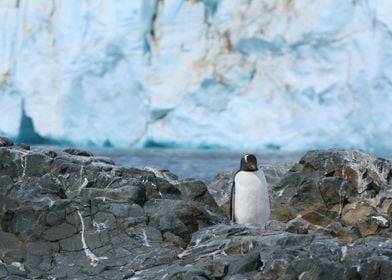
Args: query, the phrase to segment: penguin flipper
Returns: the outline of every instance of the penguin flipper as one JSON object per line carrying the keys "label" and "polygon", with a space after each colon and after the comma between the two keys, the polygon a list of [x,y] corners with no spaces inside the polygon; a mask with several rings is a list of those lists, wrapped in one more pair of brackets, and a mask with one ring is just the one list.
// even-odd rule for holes
{"label": "penguin flipper", "polygon": [[230,206],[230,217],[231,221],[235,222],[235,183],[233,179],[232,189],[231,189]]}

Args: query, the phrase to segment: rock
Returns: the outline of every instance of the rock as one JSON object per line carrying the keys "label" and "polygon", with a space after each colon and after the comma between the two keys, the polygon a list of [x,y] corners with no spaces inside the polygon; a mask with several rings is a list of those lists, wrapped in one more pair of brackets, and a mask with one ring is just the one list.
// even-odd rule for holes
{"label": "rock", "polygon": [[242,274],[248,272],[257,271],[261,268],[263,264],[260,258],[260,254],[257,252],[251,252],[244,255],[237,256],[226,259],[226,260],[229,264],[227,273],[230,275]]}
{"label": "rock", "polygon": [[352,225],[356,223],[359,219],[365,219],[374,215],[377,213],[377,210],[373,207],[365,203],[357,203],[355,204],[351,204],[346,206],[343,212],[341,219],[345,224]]}
{"label": "rock", "polygon": [[361,235],[361,236],[365,237],[367,236],[376,235],[379,231],[380,228],[379,225],[375,219],[369,218],[371,219],[367,219],[363,220],[361,219],[356,222],[356,226],[358,229]]}
{"label": "rock", "polygon": [[177,249],[178,249],[182,250],[186,248],[186,244],[184,240],[178,236],[172,233],[167,231],[163,235],[164,240],[170,243]]}
{"label": "rock", "polygon": [[180,200],[175,200],[161,199],[159,200],[151,200],[146,203],[145,208],[146,214],[148,218],[148,224],[158,229],[163,233],[168,231],[181,237],[186,243],[189,242],[191,234],[199,229],[198,224],[195,218],[193,217],[191,208],[189,207],[188,203]]}
{"label": "rock", "polygon": [[147,199],[158,199],[162,198],[167,199],[180,199],[181,197],[181,193],[179,189],[175,186],[166,180],[155,176],[155,175],[152,174],[144,177],[143,174],[141,178],[146,188],[146,193]]}
{"label": "rock", "polygon": [[67,199],[61,199],[63,200],[56,201],[52,206],[45,216],[45,221],[48,226],[54,226],[59,225],[65,222],[66,220],[66,210],[68,206],[72,203],[72,201]]}
{"label": "rock", "polygon": [[329,225],[336,222],[343,223],[338,235],[347,240],[355,237],[352,227],[362,236],[366,236],[378,233],[379,229],[376,223],[371,220],[373,216],[389,217],[387,207],[391,206],[386,195],[391,188],[389,184],[391,171],[391,162],[385,159],[375,158],[361,151],[348,151],[336,149],[321,151],[311,151],[304,155],[298,163],[293,166],[283,179],[271,188],[271,198],[272,218],[278,220],[286,222],[294,219],[299,215],[311,224],[324,227],[324,233],[328,232]]}
{"label": "rock", "polygon": [[39,185],[41,186],[41,193],[44,194],[53,194],[57,195],[61,198],[66,198],[65,190],[63,185],[58,178],[49,173],[44,174],[40,179]]}
{"label": "rock", "polygon": [[12,146],[14,145],[13,141],[8,138],[4,137],[1,137],[0,135],[0,147],[5,147]]}
{"label": "rock", "polygon": [[[256,227],[245,227],[241,225],[218,225],[203,229],[193,234],[190,245],[179,257],[182,262],[176,262],[165,268],[165,271],[180,271],[179,267],[185,267],[191,271],[210,271],[209,277],[233,279],[301,279],[329,279],[333,277],[337,279],[347,279],[351,277],[365,277],[370,274],[375,280],[390,275],[391,269],[385,265],[392,262],[388,257],[391,251],[392,245],[389,239],[381,238],[368,238],[360,239],[352,245],[338,239],[319,235],[273,232],[266,232]],[[138,272],[138,278],[152,279],[153,274],[157,278],[157,269],[153,268]],[[369,270],[368,261],[381,268],[381,270]],[[372,261],[378,257],[380,261]]]}
{"label": "rock", "polygon": [[[36,149],[28,150],[14,145],[0,147],[0,276],[7,279],[46,279],[50,278],[77,279],[295,279],[353,279],[358,278],[389,279],[392,251],[390,223],[392,195],[389,190],[390,165],[388,161],[344,152],[319,151],[307,155],[286,174],[282,180],[278,181],[279,171],[271,176],[276,184],[271,185],[271,199],[275,199],[273,213],[281,221],[271,220],[265,230],[254,226],[231,224],[221,210],[228,195],[217,186],[226,186],[230,176],[219,177],[222,181],[214,181],[216,202],[204,183],[196,180],[181,180],[166,170],[117,167],[109,159]],[[357,157],[370,159],[362,166]],[[330,156],[324,153],[332,153],[332,164],[326,162]],[[343,173],[342,159],[348,169]]]}
{"label": "rock", "polygon": [[231,190],[233,183],[233,178],[235,173],[234,171],[232,172],[226,172],[217,174],[213,180],[207,186],[209,191],[214,198],[217,204],[222,210],[226,215],[228,217],[230,217],[230,204]]}
{"label": "rock", "polygon": [[57,226],[50,227],[50,228],[46,230],[43,234],[43,238],[46,240],[51,241],[55,241],[70,237],[76,233],[77,232],[77,228],[69,224],[65,223],[64,223]]}
{"label": "rock", "polygon": [[93,157],[94,155],[90,152],[85,150],[73,148],[67,148],[62,151],[71,155],[80,156],[89,157]]}
{"label": "rock", "polygon": [[14,183],[11,176],[7,175],[2,175],[4,176],[0,176],[0,196],[5,196],[10,190],[13,186]]}
{"label": "rock", "polygon": [[53,250],[53,247],[51,243],[42,240],[40,241],[36,241],[30,242],[28,243],[26,248],[28,253],[32,255],[41,256],[50,255]]}
{"label": "rock", "polygon": [[53,256],[56,252],[55,253],[56,248],[52,243],[43,241],[35,241],[27,244],[26,267],[30,270],[35,273],[39,273],[39,271],[47,271],[52,270],[53,266],[52,259],[53,261]]}
{"label": "rock", "polygon": [[24,249],[23,244],[21,240],[19,240],[17,236],[11,233],[0,231],[0,250],[2,258],[6,258],[9,260],[18,260],[22,257],[24,253]]}
{"label": "rock", "polygon": [[14,150],[7,147],[1,147],[0,145],[0,176],[9,176],[12,178],[18,177],[19,170],[21,170],[21,165],[19,161],[18,164],[14,160],[13,154],[10,152]]}
{"label": "rock", "polygon": [[81,237],[79,234],[75,234],[70,237],[66,238],[61,238],[61,240],[59,242],[60,247],[63,252],[66,251],[79,251],[83,249],[83,246]]}
{"label": "rock", "polygon": [[29,153],[23,157],[24,162],[23,167],[23,172],[22,176],[34,176],[39,177],[44,175],[50,171],[51,170],[51,166],[53,159],[50,157],[42,153]]}
{"label": "rock", "polygon": [[180,180],[176,186],[180,191],[183,199],[186,200],[202,201],[208,204],[215,204],[215,202],[211,195],[207,192],[207,187],[204,183],[200,181],[190,180]]}
{"label": "rock", "polygon": [[115,189],[108,189],[86,188],[82,188],[80,194],[81,198],[93,200],[92,199],[110,200],[118,202],[123,202],[136,203],[143,206],[146,200],[145,194],[145,190],[143,186],[127,185],[127,184]]}
{"label": "rock", "polygon": [[37,219],[36,219],[34,211],[31,207],[27,206],[25,207],[21,207],[13,211],[11,220],[9,223],[9,229],[11,232],[16,234],[25,236],[32,235],[35,229],[38,225],[36,223]]}

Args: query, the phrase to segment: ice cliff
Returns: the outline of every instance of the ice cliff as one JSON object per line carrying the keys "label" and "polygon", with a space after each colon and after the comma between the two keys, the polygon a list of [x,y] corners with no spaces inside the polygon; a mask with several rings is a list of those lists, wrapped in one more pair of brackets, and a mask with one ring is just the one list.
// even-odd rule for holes
{"label": "ice cliff", "polygon": [[35,138],[84,145],[111,145],[120,147],[141,146],[223,147],[234,148],[278,148],[290,150],[332,146],[357,147],[373,150],[389,149],[392,136],[392,118],[388,118],[392,104],[392,6],[389,0],[281,0],[224,0],[94,0],[1,0],[0,6],[0,134],[23,140]]}

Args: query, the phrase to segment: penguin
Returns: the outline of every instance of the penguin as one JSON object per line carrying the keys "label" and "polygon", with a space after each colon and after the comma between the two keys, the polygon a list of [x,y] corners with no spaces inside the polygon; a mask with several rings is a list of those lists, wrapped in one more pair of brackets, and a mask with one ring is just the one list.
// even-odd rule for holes
{"label": "penguin", "polygon": [[255,156],[251,154],[243,156],[240,163],[240,168],[237,172],[234,177],[231,195],[231,220],[236,223],[243,224],[256,224],[264,228],[270,218],[270,206],[268,190],[268,186],[263,171],[258,169],[257,164],[257,160]]}

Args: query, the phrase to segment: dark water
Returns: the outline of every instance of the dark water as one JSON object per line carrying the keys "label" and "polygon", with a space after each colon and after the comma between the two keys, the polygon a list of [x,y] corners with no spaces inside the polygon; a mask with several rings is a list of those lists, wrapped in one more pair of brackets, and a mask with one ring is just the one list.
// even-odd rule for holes
{"label": "dark water", "polygon": [[[121,166],[144,167],[149,166],[163,169],[167,169],[181,178],[193,178],[208,181],[212,179],[217,174],[223,171],[231,171],[239,168],[240,159],[247,152],[231,151],[192,150],[153,149],[128,150],[122,149],[97,149],[92,151],[97,156],[105,156],[114,160],[116,164]],[[259,164],[264,165],[271,165],[279,163],[296,161],[305,153],[259,152],[250,152],[255,154],[258,159]]]}

